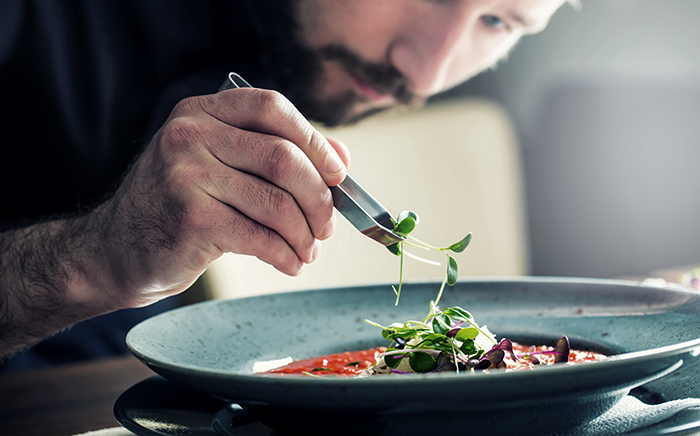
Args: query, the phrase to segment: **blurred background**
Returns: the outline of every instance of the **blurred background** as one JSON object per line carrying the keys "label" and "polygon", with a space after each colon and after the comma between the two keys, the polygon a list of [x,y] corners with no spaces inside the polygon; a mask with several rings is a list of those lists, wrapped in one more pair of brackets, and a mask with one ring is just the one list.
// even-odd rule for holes
{"label": "blurred background", "polygon": [[523,166],[531,274],[544,275],[611,277],[646,274],[657,269],[700,263],[700,2],[696,0],[583,0],[580,10],[564,6],[543,33],[524,38],[505,63],[438,98],[485,97],[500,102],[512,118],[517,130]]}

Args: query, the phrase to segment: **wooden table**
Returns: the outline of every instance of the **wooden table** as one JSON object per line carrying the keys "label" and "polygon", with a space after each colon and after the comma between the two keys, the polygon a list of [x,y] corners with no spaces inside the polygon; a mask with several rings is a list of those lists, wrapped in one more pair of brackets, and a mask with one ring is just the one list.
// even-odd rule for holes
{"label": "wooden table", "polygon": [[5,375],[0,377],[0,436],[69,436],[88,431],[118,426],[112,411],[116,399],[127,389],[136,383],[155,374],[131,355],[101,361]]}

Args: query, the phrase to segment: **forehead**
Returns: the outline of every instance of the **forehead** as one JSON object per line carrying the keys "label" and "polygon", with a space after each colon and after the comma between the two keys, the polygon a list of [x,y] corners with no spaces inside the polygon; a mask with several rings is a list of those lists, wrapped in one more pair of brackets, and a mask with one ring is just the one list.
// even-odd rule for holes
{"label": "forehead", "polygon": [[[534,31],[542,30],[559,7],[566,2],[576,0],[451,0],[447,2],[443,0],[313,0],[298,0],[298,11],[306,26],[316,27],[333,26],[340,25],[337,21],[346,22],[355,18],[361,18],[366,22],[374,25],[381,24],[376,22],[384,17],[398,14],[397,9],[405,11],[406,3],[430,5],[432,3],[436,9],[453,10],[470,10],[484,14],[507,15],[526,25]],[[328,20],[334,21],[329,24]],[[419,8],[415,10],[424,10]]]}

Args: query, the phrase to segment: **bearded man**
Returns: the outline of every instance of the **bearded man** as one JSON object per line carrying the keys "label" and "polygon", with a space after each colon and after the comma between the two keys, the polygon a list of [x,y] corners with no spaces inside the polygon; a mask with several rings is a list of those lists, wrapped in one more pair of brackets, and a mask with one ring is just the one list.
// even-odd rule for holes
{"label": "bearded man", "polygon": [[[191,2],[166,0],[0,1],[0,129],[3,150],[0,251],[0,352],[7,357],[79,322],[92,319],[8,361],[24,360],[17,367],[124,352],[123,337],[132,324],[164,308],[157,305],[137,313],[121,310],[146,306],[185,290],[225,251],[254,256],[293,276],[320,254],[321,241],[332,235],[334,224],[332,197],[328,188],[342,182],[351,156],[344,144],[321,135],[307,120],[328,126],[347,125],[379,112],[404,107],[419,107],[428,97],[455,86],[497,63],[523,35],[540,32],[565,0],[215,0]],[[256,87],[214,93],[229,71],[236,71]]]}

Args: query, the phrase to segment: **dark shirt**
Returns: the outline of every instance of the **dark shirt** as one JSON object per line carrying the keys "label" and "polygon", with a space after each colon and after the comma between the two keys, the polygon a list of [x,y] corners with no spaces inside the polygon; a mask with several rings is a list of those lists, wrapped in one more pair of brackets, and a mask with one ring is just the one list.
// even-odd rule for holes
{"label": "dark shirt", "polygon": [[[4,229],[31,222],[43,217],[75,213],[90,207],[111,191],[123,173],[167,117],[175,103],[187,96],[214,93],[230,71],[236,71],[253,83],[263,80],[259,43],[252,28],[243,0],[198,1],[172,0],[0,0],[0,185],[3,191],[0,206],[0,225]],[[167,300],[159,305],[142,309],[121,311],[84,322],[8,362],[4,369],[33,366],[31,353],[47,352],[37,361],[46,362],[91,358],[124,352],[123,338],[127,330],[137,322],[178,302]]]}

